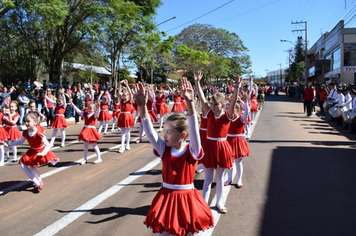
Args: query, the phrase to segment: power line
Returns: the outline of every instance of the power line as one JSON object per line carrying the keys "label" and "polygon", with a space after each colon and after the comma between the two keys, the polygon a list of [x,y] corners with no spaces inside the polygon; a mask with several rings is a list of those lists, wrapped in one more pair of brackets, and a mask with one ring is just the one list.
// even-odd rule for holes
{"label": "power line", "polygon": [[214,24],[213,25],[219,24],[228,20],[231,20],[232,19],[240,16],[251,12],[265,7],[269,5],[273,4],[281,0],[276,0],[276,1],[266,4],[256,8],[250,10],[240,14],[234,16],[227,19],[221,21]]}
{"label": "power line", "polygon": [[169,30],[168,30],[164,32],[168,32],[181,27],[192,22],[205,16],[225,6],[234,1],[235,0],[232,0],[228,2],[208,12],[198,17],[183,24]]}

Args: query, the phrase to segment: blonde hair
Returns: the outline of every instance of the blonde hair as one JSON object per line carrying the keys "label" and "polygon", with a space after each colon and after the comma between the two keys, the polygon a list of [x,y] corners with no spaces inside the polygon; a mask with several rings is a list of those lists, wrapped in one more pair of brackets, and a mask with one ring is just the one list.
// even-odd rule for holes
{"label": "blonde hair", "polygon": [[211,99],[215,102],[221,103],[224,104],[225,102],[225,95],[219,92],[214,94],[213,95]]}
{"label": "blonde hair", "polygon": [[26,114],[26,118],[28,116],[32,118],[37,124],[39,116],[39,115],[37,111],[33,112],[30,112]]}
{"label": "blonde hair", "polygon": [[188,129],[188,121],[187,116],[181,113],[176,113],[169,116],[166,121],[169,121],[173,123],[174,129],[176,129],[179,133],[186,132],[187,134],[186,138],[187,138],[189,134]]}

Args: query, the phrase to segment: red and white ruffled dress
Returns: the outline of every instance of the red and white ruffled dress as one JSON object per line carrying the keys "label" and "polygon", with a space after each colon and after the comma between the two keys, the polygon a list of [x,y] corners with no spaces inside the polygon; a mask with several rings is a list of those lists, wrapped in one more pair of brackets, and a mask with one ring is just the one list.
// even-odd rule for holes
{"label": "red and white ruffled dress", "polygon": [[256,102],[256,95],[251,95],[250,104],[250,111],[253,112],[257,112],[258,110],[258,106]]}
{"label": "red and white ruffled dress", "polygon": [[249,156],[250,152],[248,143],[244,137],[244,131],[245,133],[244,127],[246,123],[247,122],[243,123],[240,116],[237,118],[231,121],[231,123],[227,136],[227,140],[230,144],[232,148],[233,156],[236,160],[236,158]]}
{"label": "red and white ruffled dress", "polygon": [[172,95],[173,97],[174,104],[172,108],[171,112],[184,112],[184,108],[183,108],[181,100],[182,98],[179,94],[179,96]]}
{"label": "red and white ruffled dress", "polygon": [[168,107],[165,102],[166,98],[164,95],[159,96],[161,97],[157,96],[156,97],[156,106],[157,114],[162,115],[160,116],[167,114],[169,111]]}
{"label": "red and white ruffled dress", "polygon": [[[146,107],[147,106],[148,113],[150,117],[151,122],[154,123],[158,121],[157,117],[156,117],[154,109],[154,105],[152,101],[148,100],[147,103]],[[141,122],[141,117],[139,117],[138,120],[138,122]]]}
{"label": "red and white ruffled dress", "polygon": [[[163,182],[162,186],[156,195],[152,202],[144,223],[147,227],[151,228],[153,233],[159,233],[166,232],[171,235],[175,235],[184,236],[190,233],[198,233],[199,231],[208,229],[214,226],[214,220],[210,208],[200,193],[194,186],[194,176],[197,160],[193,158],[189,148],[189,143],[185,147],[185,151],[181,156],[176,157],[171,154],[171,147],[166,146],[161,157],[162,163],[162,176]],[[200,159],[203,155],[202,149],[197,159]],[[155,152],[157,156],[159,154]]]}
{"label": "red and white ruffled dress", "polygon": [[68,124],[66,120],[64,115],[66,110],[66,106],[62,105],[60,107],[57,103],[56,108],[55,115],[52,121],[50,126],[53,128],[57,128],[59,129],[68,127]]}
{"label": "red and white ruffled dress", "polygon": [[[22,135],[17,126],[18,125],[15,125],[6,120],[5,123],[5,128],[4,128],[7,133],[8,133],[9,137],[8,141],[14,141],[20,139]],[[11,119],[13,120],[17,117],[19,117],[19,114],[17,113],[13,113],[15,114],[11,114]]]}
{"label": "red and white ruffled dress", "polygon": [[50,162],[54,165],[59,161],[59,159],[50,149],[45,156],[38,156],[37,154],[42,152],[45,148],[45,145],[42,140],[44,138],[44,134],[37,130],[35,134],[31,137],[28,130],[24,130],[22,136],[27,140],[28,144],[29,142],[30,148],[26,153],[18,162],[27,166],[39,166],[47,164]]}
{"label": "red and white ruffled dress", "polygon": [[115,103],[114,101],[113,105],[113,109],[112,116],[114,118],[118,118],[120,114],[120,103]]}
{"label": "red and white ruffled dress", "polygon": [[[10,136],[6,130],[4,129],[2,125],[0,125],[0,141],[5,141],[9,140]],[[0,121],[2,122],[4,115],[4,113],[0,113]]]}
{"label": "red and white ruffled dress", "polygon": [[121,103],[121,108],[120,115],[118,119],[118,122],[117,127],[122,128],[126,128],[134,126],[134,121],[133,117],[131,113],[132,107],[132,103],[129,101],[123,101],[121,98],[120,105]]}
{"label": "red and white ruffled dress", "polygon": [[112,120],[112,116],[108,110],[108,108],[110,104],[109,103],[103,104],[105,103],[100,102],[100,113],[98,119],[98,121],[107,121]]}
{"label": "red and white ruffled dress", "polygon": [[83,129],[82,130],[78,137],[79,142],[80,141],[84,141],[92,143],[96,143],[98,140],[102,140],[103,138],[97,131],[96,127],[95,126],[96,120],[94,112],[89,118],[88,113],[89,112],[84,112],[82,116],[83,116],[84,120],[85,120]]}
{"label": "red and white ruffled dress", "polygon": [[207,138],[203,145],[202,145],[205,155],[202,162],[206,168],[216,168],[218,167],[230,169],[233,165],[232,149],[230,145],[227,141],[227,134],[231,123],[229,118],[227,112],[225,112],[219,117],[215,117],[215,116],[211,109],[207,112]]}

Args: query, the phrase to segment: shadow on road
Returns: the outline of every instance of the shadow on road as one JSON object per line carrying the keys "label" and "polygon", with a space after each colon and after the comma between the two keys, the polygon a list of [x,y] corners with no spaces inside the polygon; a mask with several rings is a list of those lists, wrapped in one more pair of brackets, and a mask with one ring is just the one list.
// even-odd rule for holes
{"label": "shadow on road", "polygon": [[138,208],[117,207],[113,207],[97,209],[89,210],[90,211],[84,210],[77,210],[73,211],[69,210],[70,211],[57,210],[57,212],[61,213],[82,212],[88,212],[93,215],[99,216],[104,215],[110,215],[114,214],[114,215],[104,219],[97,221],[86,221],[86,223],[93,224],[98,224],[106,222],[129,215],[141,215],[146,216],[148,211],[149,211],[150,205],[145,205],[147,206],[136,207]]}
{"label": "shadow on road", "polygon": [[[265,206],[263,222],[260,231],[260,235],[355,235],[356,229],[356,203],[355,199],[356,193],[355,182],[356,176],[355,165],[356,167],[355,149],[342,149],[332,148],[310,147],[279,147],[273,152],[268,193],[268,199]],[[320,142],[336,146],[339,145],[345,145],[345,142]]]}

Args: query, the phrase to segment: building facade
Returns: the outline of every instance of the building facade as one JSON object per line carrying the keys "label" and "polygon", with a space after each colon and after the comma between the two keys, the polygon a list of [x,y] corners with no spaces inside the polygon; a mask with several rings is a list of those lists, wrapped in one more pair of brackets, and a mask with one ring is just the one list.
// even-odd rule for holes
{"label": "building facade", "polygon": [[286,75],[285,70],[289,68],[280,69],[272,71],[268,71],[267,74],[267,82],[275,86],[280,86],[284,85],[285,81],[286,76],[287,78],[287,73]]}
{"label": "building facade", "polygon": [[314,83],[343,83],[356,84],[356,28],[344,28],[344,21],[342,20],[330,31],[321,36],[318,40],[308,51],[308,62],[307,66],[308,72],[308,80]]}

